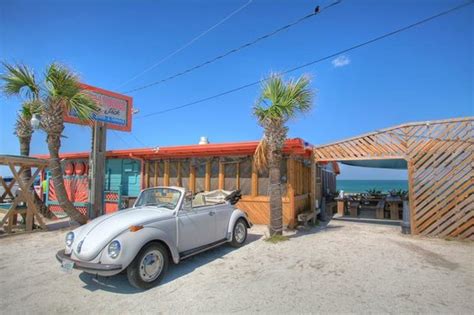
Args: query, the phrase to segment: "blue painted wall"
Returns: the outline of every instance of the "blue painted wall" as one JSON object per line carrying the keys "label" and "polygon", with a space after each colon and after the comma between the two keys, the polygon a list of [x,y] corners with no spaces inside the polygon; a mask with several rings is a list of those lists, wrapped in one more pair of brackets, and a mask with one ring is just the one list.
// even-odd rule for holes
{"label": "blue painted wall", "polygon": [[140,167],[141,165],[139,161],[130,159],[107,159],[106,163],[105,190],[117,191],[121,188],[121,195],[134,197],[138,196],[140,189],[140,182],[141,178],[140,171]]}

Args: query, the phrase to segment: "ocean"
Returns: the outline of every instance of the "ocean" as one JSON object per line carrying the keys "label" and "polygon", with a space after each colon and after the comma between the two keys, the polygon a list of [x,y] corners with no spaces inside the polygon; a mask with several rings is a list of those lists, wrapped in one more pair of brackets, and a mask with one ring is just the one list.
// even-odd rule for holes
{"label": "ocean", "polygon": [[401,189],[404,190],[408,190],[408,180],[341,180],[337,179],[337,190],[342,190],[348,193],[361,193],[371,189],[375,189],[379,190],[383,192],[388,192],[392,190],[397,190]]}

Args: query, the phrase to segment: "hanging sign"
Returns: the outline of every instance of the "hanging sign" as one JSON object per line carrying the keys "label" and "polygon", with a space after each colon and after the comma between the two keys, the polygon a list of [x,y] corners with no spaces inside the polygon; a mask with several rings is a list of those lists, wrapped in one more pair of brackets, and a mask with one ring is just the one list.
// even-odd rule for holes
{"label": "hanging sign", "polygon": [[[80,84],[84,92],[97,102],[99,106],[99,112],[92,114],[92,120],[106,123],[106,128],[124,131],[131,131],[132,119],[132,104],[133,102],[131,97],[95,87],[85,84]],[[70,123],[86,125],[90,124],[90,122],[80,120],[75,112],[72,110],[64,114],[64,121]]]}

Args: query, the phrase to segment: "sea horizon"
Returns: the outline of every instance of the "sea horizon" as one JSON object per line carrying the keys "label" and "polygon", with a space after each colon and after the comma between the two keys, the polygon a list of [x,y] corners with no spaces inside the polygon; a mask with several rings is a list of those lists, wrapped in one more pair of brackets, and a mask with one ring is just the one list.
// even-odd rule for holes
{"label": "sea horizon", "polygon": [[379,190],[387,194],[389,191],[402,189],[403,190],[408,190],[408,180],[388,180],[366,179],[352,179],[342,180],[338,179],[336,183],[337,189],[339,191],[343,191],[346,193],[362,193],[368,190],[374,189]]}

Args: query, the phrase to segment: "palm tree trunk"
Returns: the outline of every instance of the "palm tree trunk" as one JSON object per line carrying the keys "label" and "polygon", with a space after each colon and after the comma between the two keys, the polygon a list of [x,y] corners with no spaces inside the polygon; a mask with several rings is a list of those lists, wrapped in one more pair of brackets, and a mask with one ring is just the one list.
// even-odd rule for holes
{"label": "palm tree trunk", "polygon": [[[29,157],[30,153],[30,145],[32,136],[30,134],[29,136],[23,137],[18,137],[20,146],[20,155]],[[21,177],[24,182],[27,182],[31,177],[31,170],[32,169],[28,168],[23,172],[22,171]]]}
{"label": "palm tree trunk", "polygon": [[[25,156],[29,156],[30,154],[30,147],[32,136],[30,133],[29,135],[23,136],[18,136],[20,147],[20,155]],[[34,199],[35,203],[41,214],[46,215],[47,215],[48,211],[46,206],[43,201],[39,198],[37,194],[35,192],[34,197]],[[31,170],[32,169],[28,168],[23,172],[21,174],[21,178],[23,182],[27,182],[30,180],[31,176]],[[29,188],[32,192],[34,191],[34,187],[33,186]],[[19,134],[18,131],[17,134]]]}
{"label": "palm tree trunk", "polygon": [[81,214],[74,206],[69,200],[67,194],[64,184],[64,180],[59,156],[60,140],[60,135],[54,134],[48,134],[47,140],[50,157],[49,168],[51,172],[55,190],[56,194],[59,204],[64,211],[68,214],[71,219],[81,224],[87,223],[87,217]]}
{"label": "palm tree trunk", "polygon": [[269,179],[270,185],[269,189],[270,201],[270,224],[269,228],[270,232],[270,236],[277,235],[282,235],[282,229],[283,231],[282,222],[282,204],[280,170],[280,166],[282,157],[281,153],[273,151],[274,152],[270,152],[269,171]]}

